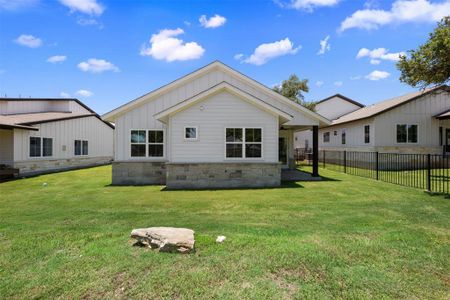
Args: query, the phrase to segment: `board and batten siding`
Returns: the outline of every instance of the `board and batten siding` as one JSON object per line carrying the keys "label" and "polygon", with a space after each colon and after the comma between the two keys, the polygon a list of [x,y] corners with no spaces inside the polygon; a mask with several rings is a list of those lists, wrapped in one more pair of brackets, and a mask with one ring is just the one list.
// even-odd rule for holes
{"label": "board and batten siding", "polygon": [[[395,108],[391,110],[376,116],[374,123],[377,129],[376,136],[376,146],[383,147],[389,146],[402,147],[439,147],[439,131],[440,121],[432,117],[450,108],[450,93],[446,92],[439,92],[430,94]],[[418,143],[410,144],[398,144],[396,138],[396,124],[418,124]]]}
{"label": "board and batten siding", "polygon": [[[176,163],[214,162],[249,161],[278,162],[278,117],[260,109],[240,98],[227,92],[220,92],[170,117],[169,126],[170,145],[171,145],[169,156],[170,161]],[[243,159],[233,159],[225,158],[225,128],[241,128],[245,127],[258,128],[262,128],[263,158]],[[198,127],[198,139],[190,141],[184,139],[184,128],[191,126]]]}
{"label": "board and batten siding", "polygon": [[[215,69],[194,79],[188,83],[173,89],[119,116],[114,121],[116,126],[115,135],[115,160],[119,161],[130,160],[135,160],[130,155],[130,130],[135,129],[165,129],[166,126],[154,118],[154,115],[180,102],[190,98],[224,81],[268,103],[277,107],[283,111],[294,116],[294,119],[285,124],[306,125],[318,125],[318,121],[311,118],[304,114],[299,113],[287,104],[275,99],[267,93],[265,93],[223,71]],[[167,142],[165,149],[170,149],[170,141],[166,135]],[[141,160],[162,160],[153,158],[135,158]]]}
{"label": "board and batten siding", "polygon": [[25,100],[27,99],[19,100],[11,100],[9,101],[0,99],[0,114],[23,114],[43,112],[62,112],[85,113],[92,113],[75,101],[69,100]]}
{"label": "board and batten siding", "polygon": [[321,115],[330,120],[334,120],[344,115],[357,110],[361,108],[354,104],[339,97],[334,97],[321,103],[318,103],[315,108],[317,113]]}
{"label": "board and batten siding", "polygon": [[14,158],[14,143],[13,132],[12,130],[8,130],[0,129],[0,164],[11,165],[12,165]]}
{"label": "board and batten siding", "polygon": [[[41,160],[58,159],[100,157],[113,157],[113,132],[114,130],[94,116],[67,120],[44,123],[33,125],[39,129],[38,131],[31,131],[18,129],[14,129],[14,162],[22,161]],[[29,157],[29,136],[53,138],[53,157]],[[82,156],[75,156],[74,151],[74,140],[87,140],[89,149],[88,155]],[[62,149],[65,145],[65,151]]]}
{"label": "board and batten siding", "polygon": [[[375,128],[373,118],[366,119],[349,123],[323,128],[319,130],[319,148],[323,149],[332,148],[349,148],[356,147],[363,151],[365,147],[368,148],[375,146],[375,132],[379,130]],[[366,125],[370,125],[370,142],[365,144],[365,139],[364,128]],[[330,142],[325,143],[323,137],[326,132],[330,132]],[[342,144],[342,133],[345,129],[346,135],[346,144]],[[334,134],[335,130],[337,133],[336,137]]]}

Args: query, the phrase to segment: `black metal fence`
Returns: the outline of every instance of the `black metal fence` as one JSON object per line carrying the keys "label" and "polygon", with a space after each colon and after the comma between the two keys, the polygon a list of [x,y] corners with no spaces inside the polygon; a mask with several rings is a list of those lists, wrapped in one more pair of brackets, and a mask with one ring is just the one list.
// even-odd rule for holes
{"label": "black metal fence", "polygon": [[374,179],[405,186],[427,190],[431,192],[450,194],[450,157],[441,155],[427,154],[408,154],[369,152],[347,151],[340,151],[322,150],[318,152],[321,166],[325,168],[350,174]]}

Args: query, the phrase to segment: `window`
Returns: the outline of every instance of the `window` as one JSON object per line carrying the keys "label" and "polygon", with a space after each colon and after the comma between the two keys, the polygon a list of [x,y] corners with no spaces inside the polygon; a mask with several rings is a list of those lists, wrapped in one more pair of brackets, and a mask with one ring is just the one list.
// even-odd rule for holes
{"label": "window", "polygon": [[164,135],[162,130],[149,130],[148,133],[148,143],[149,141],[148,150],[148,156],[151,157],[163,157],[164,155]]}
{"label": "window", "polygon": [[397,125],[397,143],[417,143],[418,139],[418,125],[417,125],[398,124],[400,125]]}
{"label": "window", "polygon": [[88,155],[88,141],[82,141],[82,155]]}
{"label": "window", "polygon": [[337,136],[338,134],[338,132],[336,131],[334,131],[334,136]]}
{"label": "window", "polygon": [[442,146],[443,144],[443,128],[441,127],[439,127],[439,145]]}
{"label": "window", "polygon": [[42,141],[43,147],[42,152],[44,157],[47,157],[52,156],[52,148],[53,150],[52,143],[52,138],[43,138]]}
{"label": "window", "polygon": [[323,142],[326,143],[330,142],[330,132],[325,132],[323,135]]}
{"label": "window", "polygon": [[370,143],[370,125],[365,125],[364,128],[364,142],[366,143]]}
{"label": "window", "polygon": [[225,138],[226,146],[226,158],[262,158],[262,128],[226,128]]}
{"label": "window", "polygon": [[40,157],[41,155],[41,138],[39,137],[30,137],[30,157]]}
{"label": "window", "polygon": [[146,131],[144,130],[132,130],[131,133],[131,157],[145,157],[146,155]]}
{"label": "window", "polygon": [[188,140],[197,140],[198,138],[198,128],[196,127],[185,127],[185,139]]}
{"label": "window", "polygon": [[32,157],[49,157],[53,155],[53,140],[52,138],[30,137],[30,142],[29,146],[30,150],[29,156]]}
{"label": "window", "polygon": [[343,129],[341,133],[341,142],[343,145],[346,144],[346,131]]}
{"label": "window", "polygon": [[86,155],[88,155],[88,141],[80,140],[75,140],[74,143],[74,152],[75,156]]}

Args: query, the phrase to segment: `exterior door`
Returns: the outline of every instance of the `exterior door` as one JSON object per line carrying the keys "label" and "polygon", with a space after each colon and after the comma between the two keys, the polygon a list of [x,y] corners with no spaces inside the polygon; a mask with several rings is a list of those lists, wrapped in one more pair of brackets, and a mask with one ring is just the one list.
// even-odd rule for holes
{"label": "exterior door", "polygon": [[287,151],[288,147],[287,142],[287,138],[285,137],[279,137],[279,148],[278,146],[279,152],[279,161],[282,165],[283,168],[287,168],[288,166],[288,153]]}

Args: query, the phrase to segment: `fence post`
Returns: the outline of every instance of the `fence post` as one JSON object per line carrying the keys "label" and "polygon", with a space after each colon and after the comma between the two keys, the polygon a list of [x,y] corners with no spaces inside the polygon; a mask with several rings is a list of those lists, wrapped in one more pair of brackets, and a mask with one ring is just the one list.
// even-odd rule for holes
{"label": "fence post", "polygon": [[376,180],[379,180],[379,153],[377,150],[376,155]]}
{"label": "fence post", "polygon": [[327,151],[323,150],[323,168],[326,168],[326,152]]}
{"label": "fence post", "polygon": [[346,173],[347,169],[347,154],[346,156],[347,152],[345,150],[344,152],[344,173]]}
{"label": "fence post", "polygon": [[428,154],[427,157],[427,189],[430,193],[431,191],[431,154]]}

